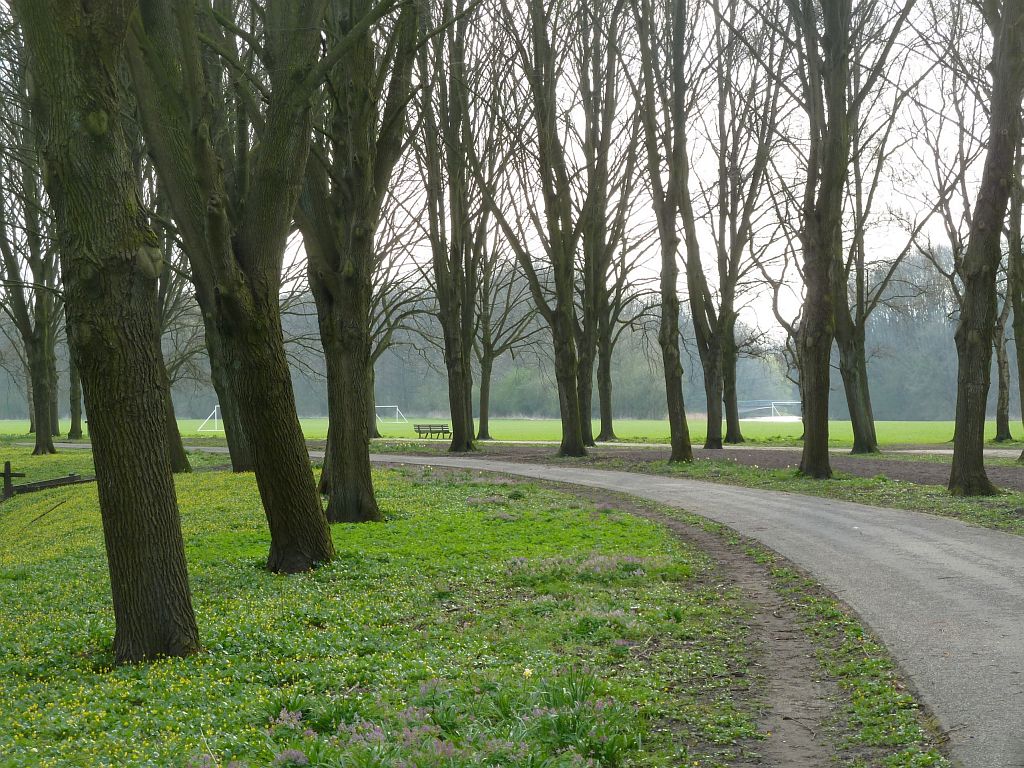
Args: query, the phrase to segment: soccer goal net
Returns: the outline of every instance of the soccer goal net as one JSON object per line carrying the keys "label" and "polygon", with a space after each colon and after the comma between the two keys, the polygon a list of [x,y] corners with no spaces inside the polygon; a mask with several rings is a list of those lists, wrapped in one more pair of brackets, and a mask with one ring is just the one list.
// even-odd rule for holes
{"label": "soccer goal net", "polygon": [[216,405],[211,413],[196,430],[199,432],[223,432],[223,427],[219,405]]}
{"label": "soccer goal net", "polygon": [[754,420],[786,422],[801,421],[801,401],[783,401],[759,400],[757,401],[743,401],[738,403],[738,410],[741,419]]}
{"label": "soccer goal net", "polygon": [[408,420],[401,410],[397,405],[376,405],[375,410],[377,420],[382,423],[408,423]]}

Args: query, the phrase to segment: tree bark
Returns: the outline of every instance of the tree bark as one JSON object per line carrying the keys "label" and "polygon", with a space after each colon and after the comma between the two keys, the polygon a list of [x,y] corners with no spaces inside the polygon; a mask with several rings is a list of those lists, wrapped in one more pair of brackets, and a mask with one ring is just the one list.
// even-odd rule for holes
{"label": "tree bark", "polygon": [[580,411],[580,423],[583,442],[585,446],[592,446],[596,444],[593,432],[593,409],[594,367],[596,347],[596,341],[589,332],[580,335],[581,344],[579,345],[577,394]]}
{"label": "tree bark", "polygon": [[[1024,217],[1024,181],[1021,174],[1024,169],[1024,148],[1018,146],[1017,153],[1015,181],[1011,194],[1009,220],[1007,300],[1012,306],[1012,323],[1022,421],[1024,419],[1024,238],[1022,238],[1022,217]],[[1024,450],[1017,461],[1024,464]]]}
{"label": "tree bark", "polygon": [[1006,3],[1000,19],[987,19],[995,37],[992,66],[992,97],[987,157],[971,223],[968,243],[961,269],[963,284],[961,311],[955,337],[958,359],[957,400],[953,458],[949,483],[950,493],[967,496],[994,494],[996,490],[986,474],[984,463],[984,433],[993,344],[992,339],[996,318],[996,275],[1001,256],[1001,239],[1020,137],[1020,116],[1024,79],[1024,7],[1019,3]]}
{"label": "tree bark", "polygon": [[298,417],[284,344],[279,306],[282,260],[306,166],[312,132],[312,92],[320,86],[314,70],[325,5],[324,0],[301,3],[268,0],[264,13],[276,23],[261,33],[260,57],[275,64],[267,69],[266,99],[253,106],[260,112],[232,123],[216,106],[233,97],[220,90],[225,78],[220,57],[205,53],[200,27],[212,18],[196,12],[190,0],[142,0],[133,26],[128,58],[147,144],[190,262],[198,300],[208,329],[207,344],[220,344],[222,365],[230,398],[221,404],[225,417],[237,406],[271,535],[267,568],[276,572],[302,572],[334,558],[334,547],[314,479]]}
{"label": "tree bark", "polygon": [[477,440],[492,440],[489,427],[490,393],[493,368],[493,359],[488,353],[481,354],[480,365],[479,406],[479,416]]}
{"label": "tree bark", "polygon": [[165,381],[157,336],[155,276],[159,268],[139,204],[123,118],[128,112],[118,78],[130,5],[99,4],[87,12],[80,2],[69,0],[19,0],[14,4],[31,56],[32,98],[59,244],[72,354],[81,376],[90,422],[102,524],[108,562],[115,620],[114,657],[119,664],[197,652],[199,640],[192,606],[174,486],[164,444],[165,414],[163,395]]}
{"label": "tree bark", "polygon": [[573,328],[571,299],[568,303],[560,301],[553,314],[551,326],[554,348],[554,360],[556,381],[558,389],[562,437],[558,455],[565,457],[581,457],[586,455],[586,447],[583,436],[582,419],[578,394],[578,367]]}
{"label": "tree bark", "polygon": [[723,337],[723,395],[726,425],[725,444],[740,444],[744,442],[738,408],[737,375],[738,351],[735,339],[735,326],[731,323]]}
{"label": "tree bark", "polygon": [[173,474],[190,473],[192,468],[185,450],[179,429],[169,385],[164,391],[166,422],[165,429],[167,452]]}
{"label": "tree bark", "polygon": [[[239,399],[242,426],[249,438],[257,482],[271,534],[271,544],[266,567],[273,572],[292,573],[307,571],[334,558],[334,548],[314,480],[303,433],[294,406],[294,392],[284,347],[276,283],[266,289],[221,293],[218,325],[226,345],[230,347],[235,365],[231,373],[231,389]],[[365,426],[364,409],[360,407],[358,421]]]}
{"label": "tree bark", "polygon": [[68,434],[68,440],[79,440],[83,439],[82,420],[82,402],[81,381],[69,347],[69,370],[70,426]]}
{"label": "tree bark", "polygon": [[367,369],[367,398],[368,402],[367,417],[367,426],[369,438],[381,438],[382,436],[379,430],[376,409],[375,386],[375,368],[374,361],[372,358]]}
{"label": "tree bark", "polygon": [[707,403],[707,430],[704,449],[723,449],[722,425],[723,417],[724,379],[723,375],[721,350],[716,345],[708,350],[707,354],[702,361],[703,377]]}
{"label": "tree bark", "polygon": [[452,424],[452,437],[449,452],[466,452],[474,450],[473,442],[472,405],[472,388],[469,382],[468,360],[464,355],[465,346],[463,342],[462,308],[460,300],[457,311],[449,302],[447,309],[442,310],[441,322],[443,331],[450,412]]}
{"label": "tree bark", "polygon": [[613,441],[617,439],[614,430],[613,403],[613,386],[611,370],[613,346],[613,342],[610,325],[602,318],[598,348],[598,367],[597,376],[600,418],[600,431],[596,441],[601,442]]}
{"label": "tree bark", "polygon": [[1010,425],[1009,407],[1010,403],[1010,364],[1007,346],[1006,329],[1007,318],[1006,313],[1002,313],[997,322],[995,332],[995,350],[997,365],[997,381],[996,428],[995,442],[1008,442],[1013,440]]}
{"label": "tree bark", "polygon": [[[673,283],[671,291],[666,290],[666,261],[663,256],[662,277],[662,314],[659,338],[662,354],[666,392],[671,445],[670,463],[687,463],[693,461],[693,456],[683,397],[683,371],[679,346],[679,303]],[[674,263],[674,248],[670,257]]]}
{"label": "tree bark", "polygon": [[26,344],[26,355],[29,361],[30,383],[32,394],[33,421],[35,428],[35,443],[32,455],[44,455],[57,453],[53,441],[52,418],[50,365],[45,348],[45,330],[37,326],[30,342]]}
{"label": "tree bark", "polygon": [[233,473],[253,472],[255,468],[252,451],[241,416],[241,405],[233,390],[229,373],[233,366],[231,359],[231,351],[222,338],[221,333],[214,321],[216,314],[215,300],[211,297],[207,298],[209,310],[204,306],[204,292],[197,287],[196,293],[204,319],[205,337],[211,371],[211,382],[217,395],[221,418],[224,427]]}
{"label": "tree bark", "polygon": [[33,399],[33,393],[32,380],[29,367],[26,365],[24,370],[26,403],[27,407],[27,412],[29,423],[29,434],[34,434],[36,430],[35,425],[35,407]]}
{"label": "tree bark", "polygon": [[840,340],[837,335],[841,373],[854,436],[852,454],[879,453],[870,394],[866,358],[865,340],[861,334],[855,332],[849,337],[845,336]]}
{"label": "tree bark", "polygon": [[327,361],[328,401],[330,427],[320,490],[329,496],[327,518],[329,522],[366,522],[382,519],[374,494],[369,457],[369,438],[367,413],[370,406],[370,345],[368,317],[371,290],[370,276],[362,272],[371,268],[372,258],[351,258],[347,275],[310,270],[310,284],[316,301],[321,339]]}
{"label": "tree bark", "polygon": [[833,321],[834,317],[831,272],[833,260],[822,234],[812,221],[805,221],[803,239],[806,293],[798,336],[804,441],[801,461],[799,467],[801,474],[818,479],[826,479],[832,476],[828,449],[829,427],[830,362],[834,330]]}
{"label": "tree bark", "polygon": [[49,423],[52,437],[60,436],[59,401],[59,380],[57,372],[55,342],[53,334],[48,332],[47,351],[47,369],[50,415]]}

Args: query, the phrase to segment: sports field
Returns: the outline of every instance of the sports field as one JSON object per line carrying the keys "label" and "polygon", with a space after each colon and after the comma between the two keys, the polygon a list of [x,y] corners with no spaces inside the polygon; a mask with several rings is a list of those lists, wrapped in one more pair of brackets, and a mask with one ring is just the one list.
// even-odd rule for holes
{"label": "sports field", "polygon": [[[909,444],[941,444],[950,441],[953,435],[953,422],[878,422],[876,426],[881,445]],[[556,441],[560,439],[560,421],[553,419],[491,419],[490,432],[495,440],[522,441]],[[768,444],[793,444],[799,440],[802,430],[800,422],[777,422],[750,420],[742,422],[744,435],[748,442]],[[669,442],[668,422],[664,420],[634,420],[622,419],[615,422],[616,436],[623,441],[650,442]],[[447,422],[443,417],[409,417],[408,423],[379,423],[381,435],[387,438],[416,438],[413,424]],[[830,427],[831,441],[840,446],[853,443],[850,421],[832,421]],[[328,422],[326,418],[302,418],[303,428],[308,439],[322,439],[326,437]],[[689,425],[693,442],[703,441],[707,422],[701,418],[690,418]],[[209,432],[197,432],[201,420],[180,420],[180,427],[184,436],[213,435]],[[995,437],[995,421],[988,423],[988,437]],[[599,430],[599,421],[594,421],[595,435]]]}
{"label": "sports field", "polygon": [[[880,445],[917,444],[943,444],[951,441],[953,434],[953,421],[879,421],[876,425]],[[496,441],[556,441],[560,439],[560,421],[553,419],[491,419],[491,433]],[[749,443],[786,445],[798,442],[802,430],[799,422],[777,422],[757,420],[742,421],[744,437]],[[668,423],[664,420],[641,420],[624,419],[614,422],[618,440],[630,442],[668,442]],[[380,423],[379,428],[383,437],[392,439],[415,438],[414,424],[446,422],[445,418],[409,416],[408,423]],[[183,437],[214,437],[222,433],[210,424],[202,431],[198,430],[204,421],[200,419],[180,419],[179,424]],[[830,438],[833,445],[842,446],[853,444],[850,421],[831,421]],[[324,418],[302,418],[301,422],[307,439],[325,439],[327,434],[328,420]],[[28,422],[20,420],[0,420],[0,435],[28,435]],[[703,442],[707,421],[693,416],[689,421],[692,442]],[[995,433],[995,422],[987,423],[987,438],[992,439]],[[1014,423],[1014,435],[1019,438],[1021,427]],[[599,430],[599,422],[594,421],[595,435]],[[66,419],[62,424],[62,430],[67,428]]]}
{"label": "sports field", "polygon": [[[876,426],[881,445],[914,444],[945,444],[953,438],[953,421],[914,422],[904,421],[879,421]],[[552,419],[491,419],[491,434],[496,440],[519,441],[557,441],[560,437],[560,421]],[[743,422],[744,437],[750,443],[787,445],[797,443],[801,433],[800,422],[778,422],[750,420]],[[668,422],[663,420],[635,420],[623,419],[615,422],[616,434],[621,441],[652,442],[668,442]],[[448,421],[442,417],[409,417],[408,423],[381,423],[378,427],[385,438],[416,438],[413,425],[417,423]],[[178,422],[184,437],[214,437],[221,433],[208,425],[207,430],[199,431],[203,420],[183,419]],[[851,426],[849,421],[833,421],[830,428],[832,444],[840,446],[852,444]],[[324,439],[327,434],[327,418],[303,418],[301,423],[308,439]],[[28,421],[0,421],[0,434],[25,435],[28,431]],[[689,422],[692,438],[695,443],[703,441],[707,423],[702,418],[691,418]],[[995,423],[990,421],[986,430],[990,440],[995,434]],[[1022,431],[1020,426],[1015,424],[1015,436]],[[595,420],[595,433],[600,429]]]}

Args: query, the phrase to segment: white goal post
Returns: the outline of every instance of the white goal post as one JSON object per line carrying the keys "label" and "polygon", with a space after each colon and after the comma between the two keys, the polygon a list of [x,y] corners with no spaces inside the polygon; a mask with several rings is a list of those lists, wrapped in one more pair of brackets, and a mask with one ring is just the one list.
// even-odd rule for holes
{"label": "white goal post", "polygon": [[737,404],[741,419],[746,420],[781,421],[799,421],[801,417],[801,401],[784,401],[761,400],[757,401],[742,401]]}
{"label": "white goal post", "polygon": [[383,423],[408,423],[408,419],[397,405],[375,405],[375,413],[377,421]]}
{"label": "white goal post", "polygon": [[220,414],[220,406],[216,405],[210,415],[202,423],[197,430],[199,432],[220,432],[224,431]]}

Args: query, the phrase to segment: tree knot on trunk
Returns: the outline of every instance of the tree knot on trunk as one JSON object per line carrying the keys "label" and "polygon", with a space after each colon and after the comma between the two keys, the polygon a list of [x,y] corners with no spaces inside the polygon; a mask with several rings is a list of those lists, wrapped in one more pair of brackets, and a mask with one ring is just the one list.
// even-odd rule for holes
{"label": "tree knot on trunk", "polygon": [[105,110],[101,109],[96,109],[86,114],[83,123],[85,129],[88,134],[94,137],[98,138],[107,134],[109,129],[109,117]]}

